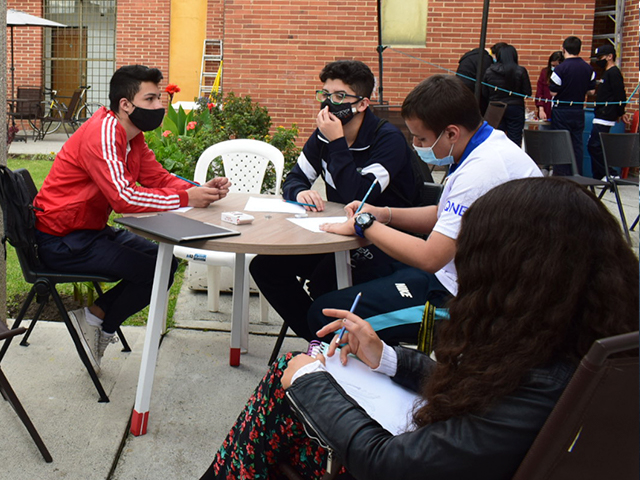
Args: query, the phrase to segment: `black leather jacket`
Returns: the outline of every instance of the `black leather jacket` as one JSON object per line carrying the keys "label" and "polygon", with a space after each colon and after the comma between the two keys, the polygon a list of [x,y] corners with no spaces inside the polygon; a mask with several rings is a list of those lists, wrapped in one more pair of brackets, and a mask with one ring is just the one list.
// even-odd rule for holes
{"label": "black leather jacket", "polygon": [[[482,415],[466,415],[433,424],[395,437],[367,415],[354,400],[349,397],[328,372],[317,372],[301,376],[285,393],[293,408],[304,423],[308,434],[330,449],[332,454],[341,460],[351,475],[358,479],[368,480],[413,479],[445,480],[511,479],[519,465],[571,377],[575,367],[563,363],[530,371],[518,389],[498,402]],[[425,355],[414,350],[396,347],[398,358],[398,370],[394,380],[412,390],[417,390],[421,379],[428,375],[435,363]]]}

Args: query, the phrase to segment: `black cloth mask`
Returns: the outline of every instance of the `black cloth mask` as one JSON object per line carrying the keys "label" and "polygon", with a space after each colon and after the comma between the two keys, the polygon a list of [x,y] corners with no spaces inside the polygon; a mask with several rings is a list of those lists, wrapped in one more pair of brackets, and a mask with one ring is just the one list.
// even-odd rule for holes
{"label": "black cloth mask", "polygon": [[134,105],[135,108],[133,112],[129,114],[129,118],[135,127],[144,132],[154,130],[161,125],[165,114],[165,108],[153,109],[145,109]]}
{"label": "black cloth mask", "polygon": [[595,61],[595,64],[599,67],[603,69],[606,69],[607,65],[607,60],[605,59],[599,59]]}
{"label": "black cloth mask", "polygon": [[321,103],[321,109],[328,106],[329,107],[329,111],[339,119],[343,125],[347,124],[354,116],[357,111],[353,103],[344,103],[337,105],[333,104],[328,98]]}

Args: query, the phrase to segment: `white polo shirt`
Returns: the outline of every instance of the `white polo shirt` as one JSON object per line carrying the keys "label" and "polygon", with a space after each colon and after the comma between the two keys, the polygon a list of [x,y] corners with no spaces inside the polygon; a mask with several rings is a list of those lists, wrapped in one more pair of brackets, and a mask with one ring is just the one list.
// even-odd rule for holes
{"label": "white polo shirt", "polygon": [[[500,130],[494,130],[487,138],[469,153],[456,170],[448,176],[437,211],[438,219],[433,231],[456,240],[460,229],[461,219],[464,213],[475,200],[496,186],[511,180],[522,178],[543,176],[541,171],[531,158]],[[456,267],[453,260],[434,274],[453,296],[457,295],[458,287]]]}

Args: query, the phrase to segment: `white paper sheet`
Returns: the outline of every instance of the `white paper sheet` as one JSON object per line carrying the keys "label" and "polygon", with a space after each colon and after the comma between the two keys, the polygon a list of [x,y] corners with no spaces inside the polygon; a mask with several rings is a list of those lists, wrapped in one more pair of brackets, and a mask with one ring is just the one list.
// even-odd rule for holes
{"label": "white paper sheet", "polygon": [[321,225],[327,223],[342,223],[347,220],[347,216],[342,216],[338,217],[315,217],[293,218],[288,218],[286,219],[299,226],[315,233],[325,233],[318,227]]}
{"label": "white paper sheet", "polygon": [[[372,371],[365,364],[355,357],[350,357],[346,366],[341,365],[338,350],[333,357],[326,357],[326,368],[347,393],[374,419],[392,434],[397,435],[406,432],[411,424],[412,415],[415,403],[421,400],[419,396],[395,383],[386,375]],[[322,344],[326,352],[327,345]]]}
{"label": "white paper sheet", "polygon": [[286,202],[280,198],[249,197],[244,209],[245,211],[262,212],[287,213],[296,214],[304,214],[307,210],[302,206]]}

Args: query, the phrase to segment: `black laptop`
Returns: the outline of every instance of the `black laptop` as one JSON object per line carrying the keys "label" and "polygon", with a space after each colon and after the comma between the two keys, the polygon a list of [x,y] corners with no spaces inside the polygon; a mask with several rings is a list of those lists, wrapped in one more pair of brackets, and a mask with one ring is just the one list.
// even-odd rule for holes
{"label": "black laptop", "polygon": [[204,240],[229,236],[240,235],[240,232],[221,226],[212,224],[189,218],[179,214],[173,213],[158,213],[158,214],[135,216],[127,216],[115,219],[115,222],[168,240],[175,243],[182,243],[199,240]]}

